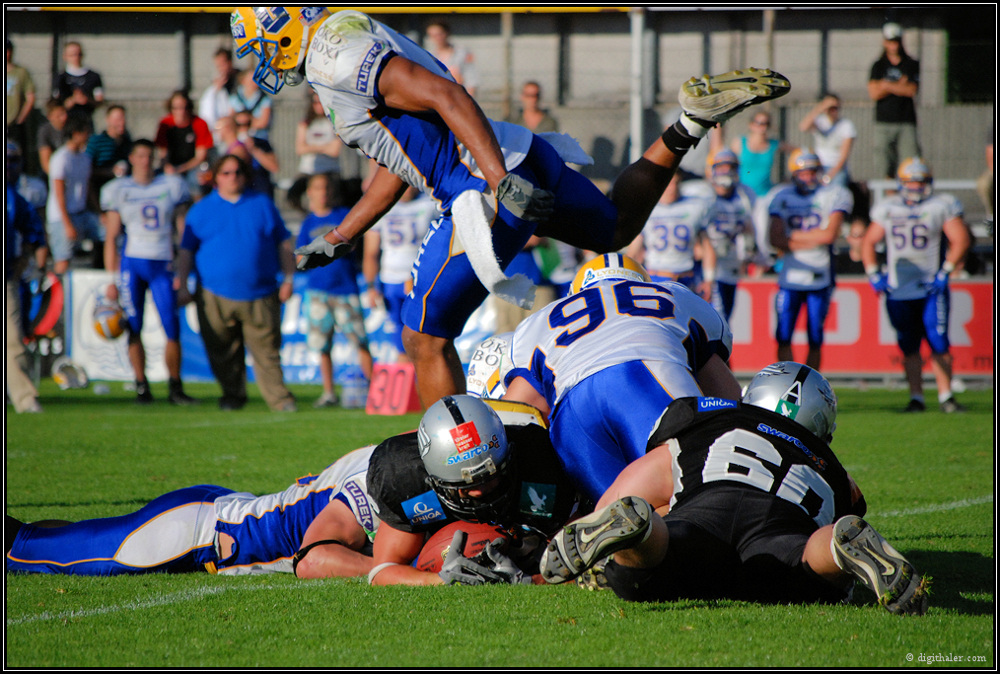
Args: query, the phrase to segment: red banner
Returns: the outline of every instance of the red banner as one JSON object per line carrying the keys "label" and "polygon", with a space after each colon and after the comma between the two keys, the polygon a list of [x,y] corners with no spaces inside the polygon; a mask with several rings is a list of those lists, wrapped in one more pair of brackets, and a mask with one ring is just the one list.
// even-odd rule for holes
{"label": "red banner", "polygon": [[[894,374],[902,372],[902,358],[896,342],[896,334],[886,314],[884,300],[873,291],[865,279],[841,279],[837,283],[826,324],[822,364],[822,372],[833,374]],[[990,281],[965,281],[951,283],[951,308],[949,330],[955,375],[992,375],[994,370],[995,342],[994,319],[994,284]],[[777,286],[773,280],[746,280],[739,284],[731,325],[734,336],[732,363],[734,371],[743,374],[754,372],[777,360],[777,351],[774,335],[776,321],[774,303]],[[794,357],[804,362],[806,351],[805,312],[802,311],[793,342]],[[930,353],[925,343],[923,347],[925,356]]]}

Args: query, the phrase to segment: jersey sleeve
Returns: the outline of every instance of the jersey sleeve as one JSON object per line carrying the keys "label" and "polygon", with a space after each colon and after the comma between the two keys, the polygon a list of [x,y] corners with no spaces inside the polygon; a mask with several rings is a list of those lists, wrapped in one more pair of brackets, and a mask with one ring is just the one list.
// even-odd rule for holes
{"label": "jersey sleeve", "polygon": [[101,189],[99,201],[101,210],[106,212],[111,211],[118,212],[118,199],[120,179],[114,179],[105,184]]}
{"label": "jersey sleeve", "polygon": [[426,481],[427,474],[419,455],[416,431],[388,438],[376,448],[371,457],[366,480],[370,496],[379,519],[394,529],[408,533],[419,533],[433,530],[452,519],[444,510],[435,494]]}
{"label": "jersey sleeve", "polygon": [[331,17],[317,31],[310,44],[306,64],[306,73],[309,81],[338,91],[368,98],[374,100],[377,96],[376,76],[383,63],[394,54],[389,44],[370,32],[345,28],[337,17]]}

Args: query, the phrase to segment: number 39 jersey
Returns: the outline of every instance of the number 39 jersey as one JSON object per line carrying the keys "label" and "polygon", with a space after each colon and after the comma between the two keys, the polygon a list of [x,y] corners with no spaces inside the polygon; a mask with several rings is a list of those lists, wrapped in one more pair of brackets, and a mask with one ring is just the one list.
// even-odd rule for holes
{"label": "number 39 jersey", "polygon": [[713,307],[682,285],[672,282],[662,284],[607,280],[553,303],[525,319],[516,330],[511,345],[513,368],[506,376],[505,384],[520,376],[531,382],[547,400],[552,409],[575,384],[592,375],[611,366],[640,360],[667,387],[671,378],[667,371],[679,364],[694,373],[715,353],[727,361],[732,345],[732,334],[727,323]]}
{"label": "number 39 jersey", "polygon": [[168,261],[173,259],[173,227],[174,213],[179,206],[192,200],[187,184],[180,177],[169,175],[159,175],[147,184],[141,184],[129,177],[118,178],[109,182],[102,188],[100,199],[102,210],[118,212],[126,235],[126,241],[123,255],[130,258]]}
{"label": "number 39 jersey", "polygon": [[763,491],[799,506],[821,527],[846,514],[865,515],[865,500],[829,446],[799,424],[774,412],[735,401],[716,398],[679,398],[667,408],[650,437],[646,451],[667,443],[673,456],[674,493],[670,503],[672,508],[697,491],[717,483],[738,484]]}
{"label": "number 39 jersey", "polygon": [[928,296],[926,284],[932,280],[943,262],[945,249],[942,244],[944,223],[963,216],[963,208],[959,200],[950,194],[938,193],[917,204],[906,204],[900,196],[896,195],[881,201],[874,206],[870,218],[885,230],[887,264],[889,274],[890,298],[897,300],[919,299]]}

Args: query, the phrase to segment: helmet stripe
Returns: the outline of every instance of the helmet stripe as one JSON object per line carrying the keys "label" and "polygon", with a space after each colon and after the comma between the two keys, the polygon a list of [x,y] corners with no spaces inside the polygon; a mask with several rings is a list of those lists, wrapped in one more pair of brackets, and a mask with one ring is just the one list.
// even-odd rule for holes
{"label": "helmet stripe", "polygon": [[465,420],[461,410],[455,398],[451,396],[448,396],[441,399],[457,426],[465,423]]}

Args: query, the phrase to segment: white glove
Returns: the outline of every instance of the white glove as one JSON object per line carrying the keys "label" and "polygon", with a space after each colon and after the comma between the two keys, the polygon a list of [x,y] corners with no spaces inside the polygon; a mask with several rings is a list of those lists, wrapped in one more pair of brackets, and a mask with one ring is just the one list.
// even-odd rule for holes
{"label": "white glove", "polygon": [[308,244],[295,249],[294,254],[299,257],[296,266],[298,270],[303,271],[325,266],[348,254],[352,245],[346,242],[331,243],[322,236],[318,236]]}
{"label": "white glove", "polygon": [[477,562],[464,556],[463,552],[467,538],[466,532],[459,530],[454,535],[447,554],[443,562],[441,570],[438,575],[443,579],[446,585],[480,585],[506,582],[504,578]]}

